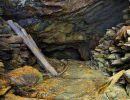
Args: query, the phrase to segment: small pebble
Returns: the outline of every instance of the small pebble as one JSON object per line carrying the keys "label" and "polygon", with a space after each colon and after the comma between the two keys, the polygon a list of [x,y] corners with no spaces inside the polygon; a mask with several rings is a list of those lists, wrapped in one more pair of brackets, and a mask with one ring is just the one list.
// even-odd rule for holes
{"label": "small pebble", "polygon": [[130,37],[128,37],[128,42],[130,42]]}
{"label": "small pebble", "polygon": [[130,30],[127,30],[127,33],[130,37]]}
{"label": "small pebble", "polygon": [[123,63],[120,59],[116,60],[113,60],[112,63],[113,66],[120,65],[124,64]]}

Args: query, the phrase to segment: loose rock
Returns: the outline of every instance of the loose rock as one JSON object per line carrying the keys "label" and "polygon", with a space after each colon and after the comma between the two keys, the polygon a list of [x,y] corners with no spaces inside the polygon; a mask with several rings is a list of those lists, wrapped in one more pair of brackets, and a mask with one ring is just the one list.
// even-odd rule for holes
{"label": "loose rock", "polygon": [[25,67],[18,68],[8,73],[9,79],[10,77],[11,82],[17,86],[17,85],[20,86],[28,86],[28,85],[32,86],[38,83],[43,80],[42,74],[36,69],[30,66],[23,66]]}

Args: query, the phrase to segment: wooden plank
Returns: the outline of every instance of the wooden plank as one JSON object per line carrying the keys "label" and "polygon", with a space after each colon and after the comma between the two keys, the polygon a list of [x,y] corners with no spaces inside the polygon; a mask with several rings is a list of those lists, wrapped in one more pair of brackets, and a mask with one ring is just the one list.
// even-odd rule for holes
{"label": "wooden plank", "polygon": [[33,53],[41,63],[43,65],[41,66],[45,66],[43,67],[47,70],[46,71],[50,72],[51,75],[56,76],[58,75],[57,71],[51,66],[44,56],[40,51],[35,42],[30,35],[28,35],[26,31],[20,26],[18,24],[14,24],[14,22],[12,20],[8,20],[8,22],[9,26],[13,29],[16,34],[22,38],[24,42]]}

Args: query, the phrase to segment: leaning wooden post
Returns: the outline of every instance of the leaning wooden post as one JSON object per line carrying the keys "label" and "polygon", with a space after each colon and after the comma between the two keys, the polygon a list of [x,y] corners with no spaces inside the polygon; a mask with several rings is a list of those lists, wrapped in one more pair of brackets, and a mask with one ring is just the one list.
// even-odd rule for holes
{"label": "leaning wooden post", "polygon": [[14,32],[22,38],[24,42],[33,53],[41,63],[43,65],[41,66],[45,66],[43,67],[47,70],[46,71],[50,72],[51,75],[56,76],[58,75],[57,71],[50,65],[44,56],[40,51],[37,46],[35,42],[30,35],[28,35],[26,31],[24,30],[26,29],[24,29],[20,26],[17,24],[13,24],[15,23],[11,20],[8,20],[8,23],[10,27],[14,30]]}

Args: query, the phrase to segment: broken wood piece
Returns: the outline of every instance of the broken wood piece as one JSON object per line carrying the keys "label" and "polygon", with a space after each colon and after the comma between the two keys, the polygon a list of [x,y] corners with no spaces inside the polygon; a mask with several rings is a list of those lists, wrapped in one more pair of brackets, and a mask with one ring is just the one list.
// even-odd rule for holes
{"label": "broken wood piece", "polygon": [[31,36],[27,34],[27,33],[22,27],[17,24],[13,24],[15,23],[11,20],[8,20],[8,22],[9,26],[13,29],[16,34],[22,38],[24,42],[29,48],[41,63],[42,65],[42,67],[43,65],[46,70],[47,71],[51,73],[51,75],[56,76],[58,76],[58,74],[56,70],[51,66],[45,58],[43,54],[42,54],[34,41]]}
{"label": "broken wood piece", "polygon": [[98,93],[103,93],[104,92],[111,87],[119,80],[122,75],[123,77],[123,75],[125,72],[125,70],[123,70],[117,73],[111,77],[109,78],[108,82],[104,84],[98,89]]}

